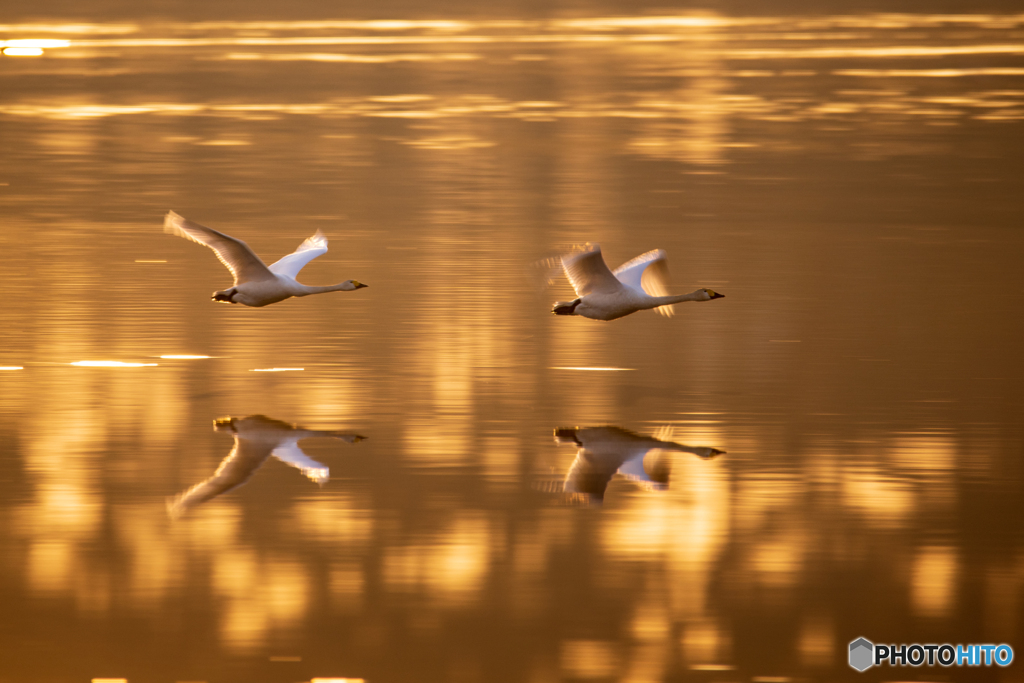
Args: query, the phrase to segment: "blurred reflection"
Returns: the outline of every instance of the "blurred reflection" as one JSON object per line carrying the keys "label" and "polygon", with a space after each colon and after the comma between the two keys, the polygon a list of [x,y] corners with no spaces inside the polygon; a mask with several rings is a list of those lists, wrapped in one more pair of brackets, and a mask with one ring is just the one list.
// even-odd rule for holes
{"label": "blurred reflection", "polygon": [[272,456],[299,470],[311,480],[321,485],[329,479],[329,468],[310,458],[298,447],[297,442],[302,439],[316,437],[338,438],[349,443],[355,443],[367,438],[361,435],[331,431],[305,429],[260,415],[255,415],[243,418],[220,418],[214,421],[214,431],[230,431],[235,437],[234,447],[212,476],[181,494],[168,503],[168,513],[176,519],[191,508],[210,500],[245,483],[267,458]]}
{"label": "blurred reflection", "polygon": [[703,458],[711,458],[725,452],[711,447],[693,447],[671,442],[671,428],[661,428],[656,436],[644,436],[616,426],[602,426],[579,428],[556,428],[553,434],[557,444],[575,444],[579,449],[575,458],[566,475],[563,486],[564,492],[584,494],[590,502],[602,502],[606,488],[616,474],[633,481],[641,482],[655,490],[664,489],[668,482],[670,471],[669,461],[656,456],[646,460],[647,453],[653,450],[690,453]]}

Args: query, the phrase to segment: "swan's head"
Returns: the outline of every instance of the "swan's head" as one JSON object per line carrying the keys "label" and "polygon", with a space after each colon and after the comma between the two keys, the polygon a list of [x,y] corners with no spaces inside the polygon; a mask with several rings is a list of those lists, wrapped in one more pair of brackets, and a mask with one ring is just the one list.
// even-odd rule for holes
{"label": "swan's head", "polygon": [[571,302],[556,302],[552,310],[552,313],[558,315],[576,315],[575,310],[577,306],[581,303],[581,299],[577,299]]}
{"label": "swan's head", "polygon": [[229,431],[233,433],[237,433],[237,430],[235,426],[236,418],[230,417],[225,417],[223,418],[218,418],[214,420],[214,430],[219,432],[224,431]]}
{"label": "swan's head", "polygon": [[343,282],[341,286],[341,291],[353,291],[362,288],[369,287],[367,285],[355,280],[348,280]]}
{"label": "swan's head", "polygon": [[720,298],[724,298],[724,295],[714,291],[714,290],[707,288],[702,288],[701,293],[702,291],[703,296],[701,300],[705,301]]}
{"label": "swan's head", "polygon": [[234,295],[238,292],[233,288],[227,290],[214,292],[212,296],[213,301],[232,303],[232,304],[237,303],[234,299]]}
{"label": "swan's head", "polygon": [[582,446],[582,444],[577,437],[577,428],[556,428],[554,431],[554,439],[556,443],[560,445],[565,444],[573,444],[577,446]]}

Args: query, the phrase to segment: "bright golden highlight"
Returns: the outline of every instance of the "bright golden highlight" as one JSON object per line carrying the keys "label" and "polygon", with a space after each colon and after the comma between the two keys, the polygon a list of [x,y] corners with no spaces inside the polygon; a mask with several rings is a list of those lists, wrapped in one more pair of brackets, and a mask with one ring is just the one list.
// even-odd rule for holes
{"label": "bright golden highlight", "polygon": [[122,368],[151,367],[159,365],[155,363],[136,363],[113,361],[84,360],[70,363],[71,366],[86,367],[99,367]]}
{"label": "bright golden highlight", "polygon": [[36,47],[8,47],[3,49],[3,54],[7,56],[39,56],[43,54],[43,49]]}
{"label": "bright golden highlight", "polygon": [[15,39],[17,40],[0,41],[0,47],[19,49],[39,49],[68,47],[70,43],[66,40],[40,39]]}
{"label": "bright golden highlight", "polygon": [[44,53],[44,49],[68,47],[70,43],[66,40],[48,39],[16,39],[14,40],[0,41],[0,48],[4,56],[39,56]]}

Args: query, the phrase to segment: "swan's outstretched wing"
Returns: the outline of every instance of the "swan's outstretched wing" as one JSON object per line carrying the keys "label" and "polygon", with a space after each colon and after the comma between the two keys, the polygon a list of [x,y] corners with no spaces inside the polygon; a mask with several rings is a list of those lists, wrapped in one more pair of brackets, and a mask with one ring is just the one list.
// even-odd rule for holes
{"label": "swan's outstretched wing", "polygon": [[344,432],[333,430],[319,430],[305,429],[296,427],[290,432],[290,437],[296,440],[319,437],[324,438],[336,438],[344,441],[350,444],[354,444],[369,438],[360,434]]}
{"label": "swan's outstretched wing", "polygon": [[246,282],[270,279],[275,277],[266,266],[244,242],[187,219],[169,210],[164,223],[164,232],[182,237],[204,245],[212,249],[220,260],[231,272],[235,279],[235,285]]}
{"label": "swan's outstretched wing", "polygon": [[[625,263],[614,271],[615,277],[625,285],[639,289],[651,296],[667,296],[669,278],[666,254],[663,249],[656,249],[641,255]],[[654,309],[659,313],[668,317],[674,314],[673,305],[667,305]]]}
{"label": "swan's outstretched wing", "polygon": [[593,244],[587,244],[568,254],[561,257],[562,268],[578,296],[582,297],[592,293],[613,293],[621,290],[623,284],[617,280],[604,261],[599,245]]}
{"label": "swan's outstretched wing", "polygon": [[654,448],[658,448],[663,450],[684,452],[693,454],[704,459],[709,459],[726,452],[722,450],[711,447],[694,447],[681,444],[672,441],[674,429],[671,425],[662,425],[650,439],[655,442]]}
{"label": "swan's outstretched wing", "polygon": [[306,455],[297,444],[296,440],[290,439],[276,446],[271,454],[280,460],[298,469],[307,477],[318,484],[323,484],[329,480],[329,468]]}
{"label": "swan's outstretched wing", "polygon": [[171,518],[178,518],[190,509],[244,484],[261,465],[269,454],[269,449],[256,448],[236,438],[235,445],[227,457],[222,461],[213,475],[167,502],[167,507]]}
{"label": "swan's outstretched wing", "polygon": [[318,229],[315,235],[306,239],[295,252],[287,255],[269,266],[269,270],[276,275],[284,275],[294,279],[302,268],[310,261],[328,251],[328,242],[326,236]]}

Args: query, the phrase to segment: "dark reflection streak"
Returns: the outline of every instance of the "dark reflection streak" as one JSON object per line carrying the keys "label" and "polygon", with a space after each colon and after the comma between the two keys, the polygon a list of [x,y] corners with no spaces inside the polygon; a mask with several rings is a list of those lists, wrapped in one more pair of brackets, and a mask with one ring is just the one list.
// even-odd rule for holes
{"label": "dark reflection streak", "polygon": [[209,398],[216,396],[224,395],[230,393],[226,391],[213,391],[211,392],[206,392],[195,394],[190,395],[189,398],[192,401]]}
{"label": "dark reflection streak", "polygon": [[190,509],[244,484],[268,457],[272,456],[298,469],[309,478],[321,485],[329,479],[329,471],[327,467],[311,459],[298,447],[297,442],[302,439],[316,437],[328,437],[341,439],[349,443],[355,443],[367,438],[361,435],[331,431],[305,429],[260,415],[241,418],[220,418],[214,421],[214,431],[231,431],[235,440],[233,448],[211,477],[168,501],[168,513],[173,518],[178,518]]}
{"label": "dark reflection streak", "polygon": [[636,481],[645,482],[656,488],[661,488],[668,482],[669,470],[668,465],[655,458],[650,462],[644,462],[648,452],[655,449],[689,453],[708,459],[725,452],[709,447],[693,447],[638,434],[615,426],[600,426],[580,428],[556,428],[554,434],[556,443],[561,444],[573,443],[579,448],[575,459],[567,472],[562,489],[568,493],[586,494],[589,502],[602,503],[606,488],[615,474]]}

